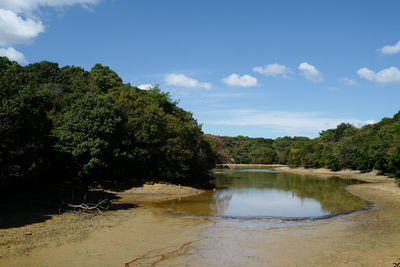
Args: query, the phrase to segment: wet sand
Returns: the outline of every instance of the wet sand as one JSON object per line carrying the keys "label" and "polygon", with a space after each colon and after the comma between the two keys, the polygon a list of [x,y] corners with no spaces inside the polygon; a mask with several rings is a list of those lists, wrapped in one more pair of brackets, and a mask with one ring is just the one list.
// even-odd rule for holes
{"label": "wet sand", "polygon": [[[0,229],[0,266],[393,266],[400,256],[400,190],[391,179],[373,174],[347,173],[333,175],[373,181],[375,183],[352,185],[347,188],[350,192],[375,203],[372,209],[334,217],[325,220],[278,223],[278,227],[261,220],[244,221],[228,219],[187,216],[174,216],[145,203],[152,203],[151,195],[156,196],[173,197],[173,188],[166,189],[169,193],[159,193],[165,189],[150,190],[136,189],[122,197],[122,201],[142,201],[141,207],[127,210],[111,211],[101,215],[70,213],[55,215],[47,221],[17,228]],[[282,166],[277,168],[282,171],[322,175],[332,175],[328,170],[316,170],[286,169]]]}

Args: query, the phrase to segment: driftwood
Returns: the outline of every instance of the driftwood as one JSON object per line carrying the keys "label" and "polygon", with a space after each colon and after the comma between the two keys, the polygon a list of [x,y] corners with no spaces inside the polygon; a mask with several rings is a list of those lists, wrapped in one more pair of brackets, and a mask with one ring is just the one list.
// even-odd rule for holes
{"label": "driftwood", "polygon": [[[104,199],[100,201],[96,204],[92,203],[86,203],[86,193],[83,200],[84,201],[80,204],[74,204],[66,203],[67,206],[74,209],[74,211],[78,209],[79,211],[84,212],[88,212],[97,210],[98,212],[102,214],[102,211],[100,210],[106,210],[110,207],[111,203],[111,200],[107,199]],[[63,201],[60,206],[59,209],[59,213],[61,213],[61,209],[65,202]]]}

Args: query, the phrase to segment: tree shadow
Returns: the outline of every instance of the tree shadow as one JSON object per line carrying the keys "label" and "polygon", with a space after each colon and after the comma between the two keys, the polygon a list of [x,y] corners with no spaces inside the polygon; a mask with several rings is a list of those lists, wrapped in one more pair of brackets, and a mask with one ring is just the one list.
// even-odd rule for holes
{"label": "tree shadow", "polygon": [[[5,229],[24,226],[37,223],[43,222],[52,218],[52,216],[69,210],[63,203],[77,204],[81,204],[86,197],[86,203],[97,203],[104,199],[114,201],[120,198],[116,194],[101,190],[89,191],[84,188],[57,188],[30,188],[32,189],[16,192],[2,192],[0,196],[0,229]],[[135,204],[125,203],[112,203],[106,211],[112,211],[133,209],[139,206]]]}

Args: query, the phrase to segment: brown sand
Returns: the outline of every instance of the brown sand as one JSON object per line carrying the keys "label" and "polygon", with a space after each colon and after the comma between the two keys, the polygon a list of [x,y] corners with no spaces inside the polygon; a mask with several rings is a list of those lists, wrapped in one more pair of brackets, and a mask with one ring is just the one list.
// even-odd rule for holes
{"label": "brown sand", "polygon": [[[366,174],[341,172],[333,175],[374,181],[376,183],[353,185],[347,188],[350,192],[375,203],[373,209],[311,222],[306,222],[279,228],[257,227],[228,220],[198,217],[168,215],[158,209],[143,204],[141,208],[108,212],[102,215],[93,215],[74,213],[53,216],[50,220],[18,228],[0,229],[0,266],[122,266],[130,262],[129,266],[393,266],[400,256],[400,190],[391,179],[380,177],[373,173]],[[123,194],[122,201],[131,201],[135,199],[141,201],[156,201],[161,197],[173,197],[174,188],[157,186],[148,188],[134,189]],[[283,171],[321,175],[332,174],[327,170],[291,170],[279,167]],[[182,194],[190,193],[176,186],[175,193]],[[153,200],[149,194],[153,194]]]}

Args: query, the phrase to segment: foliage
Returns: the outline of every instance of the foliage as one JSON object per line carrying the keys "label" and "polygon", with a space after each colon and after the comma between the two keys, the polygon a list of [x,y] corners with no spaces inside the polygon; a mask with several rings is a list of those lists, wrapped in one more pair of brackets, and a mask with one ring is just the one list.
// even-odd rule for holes
{"label": "foliage", "polygon": [[274,139],[252,138],[242,136],[232,137],[219,137],[224,143],[228,152],[228,158],[233,158],[236,163],[264,163],[269,164],[273,163],[286,164],[292,167],[319,168],[328,168],[332,170],[351,169],[360,170],[365,172],[377,170],[391,177],[400,177],[400,111],[391,118],[384,118],[378,123],[357,128],[352,125],[347,123],[343,123],[339,125],[334,129],[330,129],[321,132],[319,138],[311,139],[304,137],[286,137]]}
{"label": "foliage", "polygon": [[348,168],[364,171],[378,170],[392,177],[400,177],[400,112],[375,124],[358,128],[343,122],[335,128],[321,132],[318,138],[311,139],[304,137],[285,137],[274,139],[204,135],[200,126],[190,113],[178,107],[178,103],[157,87],[151,90],[141,90],[128,84],[124,84],[119,76],[107,66],[96,64],[90,71],[74,66],[59,67],[57,63],[45,61],[24,66],[0,56],[0,167],[0,185],[31,181],[43,181],[50,177],[58,177],[54,181],[64,179],[90,182],[102,180],[142,180],[155,179],[187,184],[201,181],[215,163],[276,163],[309,168],[326,168],[337,170]]}
{"label": "foliage", "polygon": [[216,161],[216,163],[220,164],[225,163],[231,163],[234,161],[233,160],[230,156],[228,151],[223,141],[220,137],[215,136],[213,135],[207,134],[206,133],[205,138],[209,143],[213,152],[215,153]]}
{"label": "foliage", "polygon": [[49,106],[48,96],[42,91],[27,85],[12,85],[12,89],[5,86],[0,87],[0,167],[0,184],[17,183],[28,179],[39,173],[45,165],[46,159],[51,145],[51,141],[49,135],[51,127],[51,121],[47,118],[46,111]]}
{"label": "foliage", "polygon": [[39,173],[57,177],[54,181],[62,179],[83,181],[87,183],[105,181],[122,181],[136,179],[142,181],[153,179],[183,183],[198,183],[214,165],[216,157],[209,140],[205,138],[200,126],[190,113],[178,107],[176,101],[171,100],[169,94],[161,91],[158,87],[147,91],[123,83],[120,77],[107,66],[96,64],[89,72],[79,67],[71,66],[60,67],[55,63],[45,61],[28,65],[23,67],[0,56],[0,136],[2,141],[0,148],[0,184],[17,182],[17,178],[26,180],[33,176],[44,181],[44,176],[39,177]]}
{"label": "foliage", "polygon": [[73,162],[73,168],[76,170],[79,177],[86,177],[104,175],[115,160],[118,158],[120,141],[118,138],[118,131],[120,119],[113,103],[109,97],[91,93],[87,93],[83,98],[79,99],[73,103],[68,111],[63,114],[61,125],[54,129],[54,135],[58,141],[55,147],[58,151],[70,155]]}
{"label": "foliage", "polygon": [[274,163],[285,164],[288,162],[289,146],[297,140],[308,139],[303,137],[284,137],[275,139],[253,138],[242,136],[233,137],[221,136],[218,137],[214,136],[223,142],[223,151],[227,151],[227,155],[221,159],[222,163],[228,163],[232,162],[243,164],[255,163],[256,164],[270,164]]}

